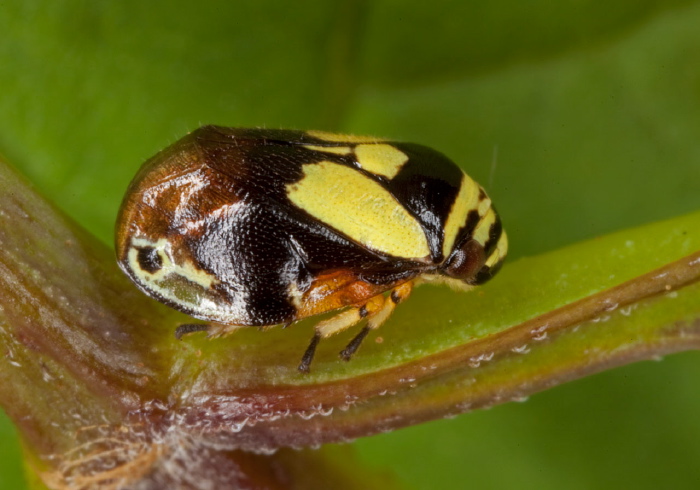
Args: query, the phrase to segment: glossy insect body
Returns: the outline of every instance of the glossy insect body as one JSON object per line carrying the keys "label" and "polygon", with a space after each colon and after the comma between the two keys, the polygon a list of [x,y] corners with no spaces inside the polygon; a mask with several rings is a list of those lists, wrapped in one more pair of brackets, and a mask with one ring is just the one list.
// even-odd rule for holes
{"label": "glossy insect body", "polygon": [[498,217],[483,189],[442,154],[420,145],[310,131],[236,129],[208,126],[198,129],[145,163],[130,185],[117,222],[116,246],[119,265],[143,292],[210,325],[181,325],[177,335],[206,329],[212,337],[229,333],[241,327],[286,324],[327,311],[351,307],[328,320],[320,322],[298,369],[307,372],[318,341],[366,319],[367,324],[340,355],[348,360],[369,331],[384,323],[398,303],[407,297],[416,281],[437,281],[464,288],[480,284],[491,278],[499,268],[507,252],[507,240]]}

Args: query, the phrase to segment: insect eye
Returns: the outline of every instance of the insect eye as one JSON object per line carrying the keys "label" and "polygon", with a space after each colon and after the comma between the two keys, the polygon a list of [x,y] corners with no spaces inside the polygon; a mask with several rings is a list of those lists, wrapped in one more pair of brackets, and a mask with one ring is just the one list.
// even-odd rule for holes
{"label": "insect eye", "polygon": [[157,249],[153,247],[139,247],[137,250],[137,260],[140,267],[143,271],[153,274],[159,271],[163,266],[163,261],[161,256]]}
{"label": "insect eye", "polygon": [[484,265],[486,259],[483,246],[475,240],[471,239],[452,253],[448,260],[442,268],[442,272],[447,275],[454,278],[471,283],[472,281]]}

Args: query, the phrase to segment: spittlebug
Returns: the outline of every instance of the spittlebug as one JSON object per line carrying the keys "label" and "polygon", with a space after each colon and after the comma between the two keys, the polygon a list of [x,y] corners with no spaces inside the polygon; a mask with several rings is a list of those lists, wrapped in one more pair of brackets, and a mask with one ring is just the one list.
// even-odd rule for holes
{"label": "spittlebug", "polygon": [[313,131],[242,129],[204,126],[147,160],[129,186],[116,224],[116,248],[119,265],[142,291],[159,301],[208,323],[180,325],[175,335],[205,330],[214,338],[247,326],[287,325],[306,317],[344,308],[342,312],[319,323],[297,369],[307,373],[319,341],[367,319],[366,324],[339,355],[348,361],[370,331],[379,327],[419,282],[440,282],[464,289],[486,282],[498,271],[507,252],[507,239],[498,216],[484,190],[443,154],[421,145]]}

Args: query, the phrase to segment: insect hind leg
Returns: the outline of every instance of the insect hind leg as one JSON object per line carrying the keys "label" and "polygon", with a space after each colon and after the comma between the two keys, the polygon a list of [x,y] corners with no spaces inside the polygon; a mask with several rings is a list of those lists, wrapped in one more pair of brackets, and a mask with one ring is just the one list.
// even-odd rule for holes
{"label": "insect hind leg", "polygon": [[181,340],[183,336],[193,333],[202,332],[207,332],[207,338],[216,338],[226,336],[244,327],[241,325],[227,325],[215,323],[210,324],[206,323],[199,323],[197,324],[183,324],[178,326],[175,331],[175,337],[179,340]]}
{"label": "insect hind leg", "polygon": [[177,327],[175,331],[175,335],[176,339],[181,340],[183,336],[193,333],[205,331],[209,331],[210,325],[208,324],[182,324]]}

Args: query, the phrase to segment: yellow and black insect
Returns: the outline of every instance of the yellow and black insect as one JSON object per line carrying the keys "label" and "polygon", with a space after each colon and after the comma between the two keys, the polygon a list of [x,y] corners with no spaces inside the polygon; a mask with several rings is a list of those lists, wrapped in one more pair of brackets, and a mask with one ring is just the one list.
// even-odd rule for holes
{"label": "yellow and black insect", "polygon": [[498,216],[483,189],[441,153],[421,145],[313,131],[238,129],[209,126],[198,129],[146,162],[132,181],[122,205],[116,229],[116,246],[119,265],[141,290],[165,304],[209,323],[181,325],[175,335],[205,330],[213,337],[228,334],[244,326],[288,325],[306,317],[348,307],[334,317],[320,322],[298,368],[307,373],[319,341],[367,319],[366,325],[340,354],[348,361],[370,331],[379,327],[418,282],[441,282],[463,289],[486,282],[498,271],[507,252],[507,239]]}

